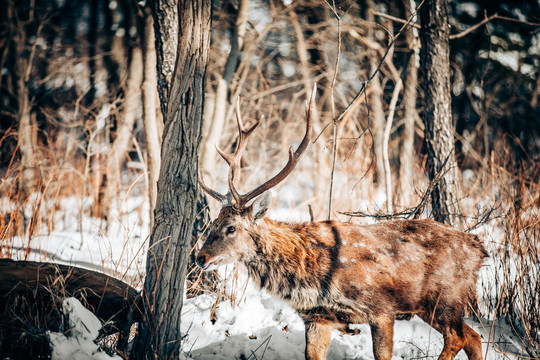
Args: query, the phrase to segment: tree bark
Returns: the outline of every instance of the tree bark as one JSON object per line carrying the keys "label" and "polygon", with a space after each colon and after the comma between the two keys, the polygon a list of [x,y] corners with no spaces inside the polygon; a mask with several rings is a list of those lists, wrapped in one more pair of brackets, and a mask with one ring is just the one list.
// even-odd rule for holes
{"label": "tree bark", "polygon": [[420,10],[421,28],[421,42],[422,46],[420,54],[421,68],[423,72],[424,110],[422,116],[425,127],[425,137],[427,153],[427,167],[429,179],[435,183],[431,195],[432,212],[435,220],[452,225],[460,225],[459,216],[459,189],[457,181],[457,167],[454,148],[454,125],[452,120],[450,82],[449,47],[449,30],[447,0],[433,0],[424,3]]}
{"label": "tree bark", "polygon": [[135,354],[138,359],[153,358],[166,359],[179,357],[181,335],[180,330],[180,317],[183,301],[184,286],[188,256],[191,251],[193,222],[196,216],[197,196],[197,167],[198,147],[200,140],[211,25],[211,0],[181,0],[178,5],[179,21],[179,32],[176,64],[171,86],[162,147],[162,161],[158,183],[158,191],[154,225],[150,239],[147,260],[147,271],[143,293],[143,319],[140,325]]}
{"label": "tree bark", "polygon": [[148,183],[148,188],[150,207],[150,228],[153,228],[154,222],[154,211],[157,199],[157,184],[161,159],[160,147],[162,136],[162,124],[157,124],[163,120],[156,116],[157,102],[156,96],[157,84],[157,80],[155,38],[152,15],[146,10],[143,15],[143,63],[144,61],[142,90],[143,98],[143,118],[147,155]]}
{"label": "tree bark", "polygon": [[158,90],[163,118],[165,119],[167,112],[167,108],[169,97],[169,89],[175,66],[176,55],[176,51],[178,43],[178,0],[153,0],[153,11],[155,35],[155,47],[160,51],[156,51],[157,61],[158,85]]}
{"label": "tree bark", "polygon": [[[178,39],[178,0],[152,0],[152,10],[154,23],[155,43],[157,65],[158,91],[160,102],[161,112],[157,114],[159,119],[161,113],[161,122],[158,118],[158,132],[161,141],[162,135],[164,130],[162,126],[167,116],[168,103],[170,98],[169,93],[174,72],[177,53]],[[204,221],[208,221],[208,211],[202,211],[197,218],[194,228],[194,242],[201,233],[196,229],[204,229]],[[204,193],[200,193],[198,201],[200,209],[207,209],[207,201]]]}

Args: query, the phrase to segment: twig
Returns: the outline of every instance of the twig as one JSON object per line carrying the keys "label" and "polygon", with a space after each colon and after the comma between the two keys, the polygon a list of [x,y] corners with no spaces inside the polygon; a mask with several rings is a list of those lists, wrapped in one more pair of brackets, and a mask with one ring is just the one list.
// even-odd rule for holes
{"label": "twig", "polygon": [[377,67],[373,73],[363,85],[356,95],[346,108],[335,120],[335,122],[341,121],[344,117],[350,110],[365,90],[367,86],[380,70],[380,69],[386,58],[390,50],[393,46],[401,34],[417,15],[418,12],[426,0],[422,0],[422,1],[404,24],[390,42]]}
{"label": "twig", "polygon": [[[474,25],[459,33],[450,35],[448,40],[452,40],[462,38],[483,25],[494,20],[501,20],[515,22],[531,26],[540,26],[540,23],[531,22],[508,17],[498,15],[497,13],[485,18],[480,22]],[[377,11],[372,11],[373,15],[379,16],[393,21],[399,23],[409,25],[409,22],[406,20],[390,15],[382,13]],[[418,29],[422,28],[418,24],[414,23],[410,25]]]}
{"label": "twig", "polygon": [[[337,13],[335,9],[335,3],[333,8],[331,6],[332,12],[333,11],[338,23],[338,48],[335,67],[332,81],[331,86],[331,92],[332,116],[334,119],[333,144],[332,151],[332,159],[330,179],[329,193],[328,200],[327,220],[330,220],[332,211],[332,207],[333,185],[334,181],[335,167],[337,151],[337,142],[338,124],[335,115],[335,107],[334,92],[337,75],[339,67],[339,63],[341,51],[341,18]],[[330,4],[326,3],[330,6]]]}
{"label": "twig", "polygon": [[465,30],[457,34],[453,34],[449,36],[449,40],[452,40],[464,37],[473,31],[485,24],[495,19],[499,18],[499,17],[495,12],[495,14],[489,17],[487,17],[483,20],[477,24],[472,26]]}
{"label": "twig", "polygon": [[[376,11],[372,11],[372,14],[377,16],[391,20],[395,22],[403,24],[407,24],[407,20],[406,20],[390,15]],[[422,27],[421,26],[415,23],[412,23],[411,26],[417,29],[419,29]]]}
{"label": "twig", "polygon": [[448,155],[447,155],[438,172],[433,178],[430,182],[421,199],[419,203],[415,207],[407,208],[401,212],[389,214],[390,213],[380,214],[372,214],[366,213],[359,211],[354,211],[338,212],[341,214],[353,217],[368,217],[376,219],[384,219],[401,218],[408,219],[412,218],[415,219],[419,217],[425,207],[425,205],[432,192],[433,188],[438,185],[438,180],[449,170],[444,168],[454,150],[453,147]]}

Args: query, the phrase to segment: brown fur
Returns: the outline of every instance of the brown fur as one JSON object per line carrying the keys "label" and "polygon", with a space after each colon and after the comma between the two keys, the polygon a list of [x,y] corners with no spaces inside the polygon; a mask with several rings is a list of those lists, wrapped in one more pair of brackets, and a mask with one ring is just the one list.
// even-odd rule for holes
{"label": "brown fur", "polygon": [[[375,359],[390,359],[392,354],[393,323],[397,319],[408,319],[416,314],[444,335],[446,345],[439,359],[452,359],[463,347],[471,360],[481,360],[481,348],[480,337],[462,321],[462,313],[468,302],[475,297],[478,270],[487,255],[479,239],[474,235],[465,233],[431,220],[390,221],[372,225],[362,226],[332,221],[290,224],[264,218],[254,222],[251,208],[241,211],[226,205],[213,223],[207,240],[197,258],[202,267],[238,260],[245,264],[251,277],[261,288],[286,301],[296,309],[306,324],[306,359],[324,359],[330,340],[331,329],[346,328],[348,324],[367,323],[371,326]],[[226,234],[227,226],[235,226],[234,234]]]}

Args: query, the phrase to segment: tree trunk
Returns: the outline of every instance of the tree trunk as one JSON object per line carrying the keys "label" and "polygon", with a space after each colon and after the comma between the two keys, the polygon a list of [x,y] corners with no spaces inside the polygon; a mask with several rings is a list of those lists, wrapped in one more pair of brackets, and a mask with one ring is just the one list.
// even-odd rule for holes
{"label": "tree trunk", "polygon": [[150,228],[153,228],[154,222],[154,213],[157,197],[157,184],[161,160],[160,146],[162,135],[162,125],[157,123],[163,120],[156,116],[157,102],[156,96],[157,82],[155,39],[152,15],[146,10],[143,15],[143,63],[144,61],[142,90],[143,96],[143,118],[147,155],[148,181],[148,188],[150,207]]}
{"label": "tree trunk", "polygon": [[423,119],[425,127],[425,137],[427,153],[427,166],[429,179],[435,182],[431,195],[432,209],[434,220],[453,225],[459,225],[459,189],[457,181],[457,167],[454,148],[454,126],[452,120],[450,84],[449,49],[449,30],[447,0],[433,0],[424,3],[420,10],[421,28],[421,42],[422,46],[420,54],[421,67],[423,71],[424,106]]}
{"label": "tree trunk", "polygon": [[[34,146],[37,141],[37,126],[30,112],[30,105],[28,99],[28,92],[27,83],[23,78],[18,78],[18,87],[17,91],[19,104],[17,117],[19,121],[18,134],[18,145],[20,156],[19,191],[19,198],[23,203],[32,192],[37,190],[38,179],[39,173],[37,170],[37,161]],[[17,61],[27,63],[22,60],[19,56]]]}
{"label": "tree trunk", "polygon": [[[159,138],[162,142],[162,135],[164,131],[164,119],[166,119],[169,99],[169,93],[173,79],[173,75],[177,55],[178,39],[178,2],[171,0],[154,0],[152,9],[154,25],[155,43],[157,66],[158,85],[157,89],[159,95],[161,111],[157,113],[158,121],[157,121]],[[198,229],[204,229],[206,224],[209,220],[209,216],[208,211],[201,211],[195,222],[193,229],[193,242],[194,244],[202,232]],[[200,192],[198,200],[200,209],[207,209],[207,200],[204,193]],[[163,154],[162,151],[160,158]]]}
{"label": "tree trunk", "polygon": [[[295,34],[296,40],[296,47],[298,56],[300,63],[300,70],[302,77],[306,97],[310,96],[314,84],[312,72],[315,68],[320,68],[315,71],[320,75],[321,62],[316,63],[312,62],[314,59],[310,57],[304,31],[299,20],[298,15],[293,7],[289,7],[288,12],[289,18]],[[328,175],[328,168],[326,165],[326,160],[328,156],[324,150],[325,144],[324,134],[321,134],[322,138],[312,144],[311,149],[314,158],[313,167],[313,176],[324,180]],[[314,106],[312,122],[313,133],[317,134],[321,133],[322,127],[321,120],[319,115],[318,106]],[[313,192],[315,194],[322,194],[326,192],[327,183],[322,182],[315,182]],[[315,17],[318,9],[314,6],[306,10],[310,14]],[[323,79],[323,85],[322,89],[323,95],[321,98],[324,98],[325,87]],[[318,101],[319,106],[324,105],[324,101]],[[319,81],[318,88],[320,88],[321,83]],[[313,44],[314,48],[318,44]]]}
{"label": "tree trunk", "polygon": [[178,5],[179,23],[179,32],[176,64],[170,92],[162,149],[162,161],[158,183],[158,191],[155,215],[155,222],[150,239],[147,260],[147,271],[143,293],[143,319],[140,326],[135,353],[138,359],[153,358],[166,359],[179,357],[181,335],[180,330],[180,316],[183,302],[184,284],[189,253],[191,249],[193,222],[196,216],[197,196],[197,160],[203,111],[204,93],[211,25],[211,0],[181,0]]}
{"label": "tree trunk", "polygon": [[155,35],[155,41],[157,61],[158,85],[158,90],[163,117],[166,118],[170,84],[174,70],[176,57],[176,51],[178,43],[178,0],[153,0],[153,11]]}
{"label": "tree trunk", "polygon": [[[415,151],[414,147],[415,121],[418,115],[416,106],[417,98],[418,72],[416,62],[416,52],[411,55],[405,76],[403,95],[404,117],[403,139],[402,148],[400,154],[400,186],[401,202],[406,206],[410,206],[413,198],[414,188]],[[415,30],[411,25],[405,32],[406,43],[411,51],[415,51],[417,47],[416,44],[417,40],[415,34]],[[409,18],[411,13],[409,6],[405,6],[405,18]]]}
{"label": "tree trunk", "polygon": [[38,170],[38,164],[35,146],[37,143],[37,125],[35,122],[35,117],[32,116],[28,85],[30,78],[33,60],[34,51],[28,52],[26,48],[27,44],[27,34],[23,22],[19,20],[16,9],[13,5],[8,7],[8,18],[14,22],[14,31],[16,35],[15,44],[15,64],[16,90],[18,105],[17,117],[18,121],[18,148],[20,155],[20,169],[18,182],[19,192],[19,199],[21,203],[25,201],[31,193],[37,190],[36,186],[39,182],[40,173]]}
{"label": "tree trunk", "polygon": [[[383,91],[381,81],[380,72],[373,77],[370,83],[371,93],[369,104],[372,114],[369,125],[372,132],[374,153],[375,155],[375,181],[378,187],[384,185],[384,164],[382,155],[384,138],[385,116],[383,104]],[[370,24],[368,32],[368,40],[371,44],[376,42],[375,35],[375,22],[373,14],[375,8],[372,0],[367,0],[366,19]],[[370,75],[376,72],[380,59],[378,55],[377,50],[373,49],[370,55]]]}
{"label": "tree trunk", "polygon": [[100,212],[103,218],[109,219],[113,201],[118,194],[121,183],[121,171],[126,158],[126,153],[131,143],[133,129],[136,118],[136,113],[140,103],[143,63],[141,47],[135,46],[132,51],[132,58],[130,63],[122,116],[119,121],[115,139],[107,156],[107,165],[105,177],[103,184],[103,194],[100,200]]}

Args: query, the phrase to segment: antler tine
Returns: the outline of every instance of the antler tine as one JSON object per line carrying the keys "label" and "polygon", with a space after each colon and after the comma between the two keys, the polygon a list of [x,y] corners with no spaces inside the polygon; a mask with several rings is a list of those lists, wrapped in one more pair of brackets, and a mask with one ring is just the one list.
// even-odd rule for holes
{"label": "antler tine", "polygon": [[246,194],[241,196],[237,201],[238,206],[241,207],[245,206],[250,200],[277,185],[289,175],[295,167],[300,157],[308,146],[311,134],[311,120],[315,105],[315,101],[317,84],[315,82],[306,112],[306,131],[303,139],[294,153],[292,147],[289,148],[289,155],[288,162],[282,170],[272,178]]}
{"label": "antler tine", "polygon": [[198,172],[198,179],[199,185],[203,190],[204,191],[215,199],[221,202],[227,201],[227,197],[208,187],[203,181],[201,172],[199,167]]}
{"label": "antler tine", "polygon": [[216,149],[229,166],[229,170],[228,181],[230,192],[238,205],[241,201],[241,196],[235,187],[234,182],[236,175],[240,173],[241,158],[246,147],[248,138],[260,123],[260,121],[258,121],[247,130],[245,130],[241,117],[240,108],[240,100],[238,97],[236,105],[236,117],[239,135],[238,136],[238,142],[237,147],[233,155],[228,155],[217,146]]}

